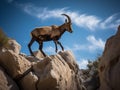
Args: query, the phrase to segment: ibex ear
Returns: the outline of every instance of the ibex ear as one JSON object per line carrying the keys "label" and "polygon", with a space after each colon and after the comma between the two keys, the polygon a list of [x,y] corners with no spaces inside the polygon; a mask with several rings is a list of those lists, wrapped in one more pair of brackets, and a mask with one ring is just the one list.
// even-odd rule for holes
{"label": "ibex ear", "polygon": [[65,23],[67,23],[67,19],[65,19]]}

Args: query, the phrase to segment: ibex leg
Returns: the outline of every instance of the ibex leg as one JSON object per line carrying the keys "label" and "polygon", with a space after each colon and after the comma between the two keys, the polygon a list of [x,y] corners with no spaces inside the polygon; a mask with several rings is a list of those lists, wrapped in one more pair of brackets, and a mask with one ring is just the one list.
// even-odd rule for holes
{"label": "ibex leg", "polygon": [[64,47],[62,45],[59,41],[54,41],[55,43],[56,49],[56,53],[58,49],[57,46],[58,43],[64,52]]}
{"label": "ibex leg", "polygon": [[31,49],[31,46],[35,40],[33,37],[28,45],[29,50],[31,55],[34,56],[34,55]]}
{"label": "ibex leg", "polygon": [[57,45],[57,41],[54,41],[55,45],[55,49],[56,48],[55,50],[56,54],[58,50]]}
{"label": "ibex leg", "polygon": [[44,56],[45,58],[46,56],[47,55],[43,52],[42,47],[43,49],[43,42],[38,43],[40,44],[39,49],[42,53]]}
{"label": "ibex leg", "polygon": [[60,42],[58,41],[57,43],[59,44],[63,51],[64,51],[64,48]]}

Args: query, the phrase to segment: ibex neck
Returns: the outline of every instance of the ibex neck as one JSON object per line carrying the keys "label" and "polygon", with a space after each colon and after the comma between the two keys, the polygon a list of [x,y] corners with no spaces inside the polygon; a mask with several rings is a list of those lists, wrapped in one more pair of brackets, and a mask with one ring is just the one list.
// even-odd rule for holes
{"label": "ibex neck", "polygon": [[65,24],[61,24],[63,25],[59,26],[59,29],[61,33],[61,35],[66,31]]}

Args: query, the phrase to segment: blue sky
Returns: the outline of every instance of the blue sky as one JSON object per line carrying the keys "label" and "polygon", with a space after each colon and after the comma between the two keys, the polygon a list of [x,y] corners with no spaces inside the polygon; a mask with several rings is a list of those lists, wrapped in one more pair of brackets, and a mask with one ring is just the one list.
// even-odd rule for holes
{"label": "blue sky", "polygon": [[[20,51],[29,55],[29,53],[27,45],[29,42],[31,38],[30,36],[30,32],[36,27],[46,26],[55,25],[60,25],[64,23],[65,17],[60,15],[64,13],[68,14],[71,17],[72,21],[73,32],[72,34],[67,32],[64,34],[60,40],[62,44],[65,48],[65,50],[72,50],[75,56],[77,61],[79,64],[81,68],[85,68],[86,63],[87,65],[87,59],[92,60],[96,59],[97,56],[101,55],[104,49],[105,43],[107,39],[108,38],[116,33],[117,27],[120,23],[120,1],[118,0],[0,0],[0,28],[2,28],[5,33],[10,37],[17,40],[17,42],[21,44],[22,47]],[[48,54],[50,55],[55,53],[54,51],[55,47],[53,42],[46,42],[45,41],[43,50]],[[33,52],[34,51],[38,50],[38,44],[34,43],[32,47]]]}

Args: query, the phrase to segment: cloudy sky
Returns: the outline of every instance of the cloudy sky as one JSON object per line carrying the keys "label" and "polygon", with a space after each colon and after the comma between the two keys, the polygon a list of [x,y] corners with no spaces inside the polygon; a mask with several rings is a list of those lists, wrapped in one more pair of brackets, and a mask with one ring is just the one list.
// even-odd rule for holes
{"label": "cloudy sky", "polygon": [[[93,60],[100,55],[101,55],[104,49],[105,43],[107,39],[108,38],[116,33],[117,27],[120,23],[120,1],[118,0],[0,0],[0,26],[7,35],[17,40],[17,42],[21,44],[22,48],[21,47],[21,52],[25,53],[29,56],[29,52],[27,46],[31,38],[30,36],[30,32],[36,27],[46,26],[55,25],[60,25],[64,23],[65,17],[60,15],[63,13],[67,14],[71,17],[72,21],[73,34],[72,32],[72,34],[68,32],[65,33],[60,40],[66,51],[67,50],[72,50],[76,58],[76,59],[80,66],[80,68],[85,68],[86,63],[87,65],[87,60]],[[55,48],[53,42],[46,42],[45,41],[43,50],[48,54],[51,55],[51,54],[55,54],[54,50]],[[32,51],[38,50],[38,44],[34,43],[32,47]]]}

